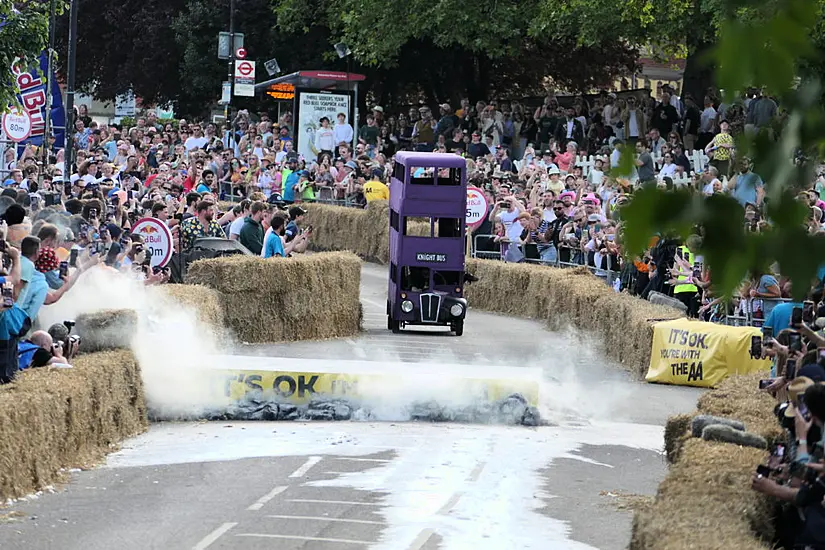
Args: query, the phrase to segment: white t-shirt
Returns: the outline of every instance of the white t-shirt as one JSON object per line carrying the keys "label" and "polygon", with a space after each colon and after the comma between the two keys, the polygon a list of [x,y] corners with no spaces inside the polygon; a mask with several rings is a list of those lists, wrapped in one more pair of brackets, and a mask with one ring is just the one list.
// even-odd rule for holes
{"label": "white t-shirt", "polygon": [[547,223],[551,223],[556,220],[556,216],[552,208],[553,207],[545,207],[543,211],[543,220],[549,222]]}
{"label": "white t-shirt", "polygon": [[715,182],[720,181],[717,179],[715,179],[710,182],[704,186],[703,190],[703,194],[708,196],[713,195],[714,191],[714,186]]}
{"label": "white t-shirt", "polygon": [[335,147],[335,131],[331,128],[324,128],[322,127],[317,130],[315,138],[315,148],[319,151],[334,151]]}
{"label": "white t-shirt", "polygon": [[199,138],[194,136],[190,136],[185,142],[185,150],[190,151],[202,148],[208,143],[208,139],[204,136]]}
{"label": "white t-shirt", "polygon": [[676,172],[677,165],[673,163],[665,164],[662,168],[659,174],[659,178],[669,177],[673,178]]}
{"label": "white t-shirt", "polygon": [[601,185],[604,179],[604,172],[600,170],[594,168],[590,170],[590,171],[587,177],[588,180],[592,185],[597,186]]}
{"label": "white t-shirt", "polygon": [[237,235],[239,236],[245,220],[245,219],[242,215],[231,222],[229,234],[232,235]]}
{"label": "white t-shirt", "polygon": [[631,109],[633,110],[629,110],[628,125],[627,132],[627,136],[632,137],[638,137],[639,133],[638,122],[635,109]]}
{"label": "white t-shirt", "polygon": [[[507,210],[503,210],[499,213],[497,217],[499,221],[503,223],[505,231],[509,237],[510,232],[510,228],[514,225],[517,218],[520,212],[518,209],[515,209],[511,212]],[[518,235],[520,236],[521,232],[520,228]]]}
{"label": "white t-shirt", "polygon": [[349,124],[346,123],[342,124],[336,124],[334,127],[334,138],[336,144],[345,143],[349,144],[352,143],[353,139],[354,132],[352,126]]}

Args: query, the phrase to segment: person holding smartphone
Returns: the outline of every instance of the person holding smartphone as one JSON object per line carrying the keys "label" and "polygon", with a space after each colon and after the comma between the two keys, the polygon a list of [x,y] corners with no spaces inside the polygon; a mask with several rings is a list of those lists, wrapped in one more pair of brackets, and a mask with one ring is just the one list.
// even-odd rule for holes
{"label": "person holding smartphone", "polygon": [[[21,270],[21,260],[19,251],[2,241],[2,256],[9,258],[8,269],[3,268],[0,277],[0,288],[2,288],[2,300],[0,300],[0,384],[10,383],[18,371],[19,365],[17,351],[19,339],[31,329],[32,321],[23,309],[17,305],[15,301],[20,290]],[[7,265],[4,261],[2,265]]]}

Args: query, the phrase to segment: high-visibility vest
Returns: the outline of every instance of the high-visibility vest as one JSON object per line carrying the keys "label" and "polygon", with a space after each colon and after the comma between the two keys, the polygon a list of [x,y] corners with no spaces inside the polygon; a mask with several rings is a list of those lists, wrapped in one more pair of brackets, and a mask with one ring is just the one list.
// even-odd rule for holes
{"label": "high-visibility vest", "polygon": [[[697,286],[693,284],[676,284],[673,290],[674,294],[681,293],[694,293],[698,292]],[[694,264],[694,254],[689,250],[687,246],[681,246],[676,250],[682,252],[682,256],[692,267]],[[677,282],[686,281],[690,278],[690,276],[680,275],[676,277]]]}

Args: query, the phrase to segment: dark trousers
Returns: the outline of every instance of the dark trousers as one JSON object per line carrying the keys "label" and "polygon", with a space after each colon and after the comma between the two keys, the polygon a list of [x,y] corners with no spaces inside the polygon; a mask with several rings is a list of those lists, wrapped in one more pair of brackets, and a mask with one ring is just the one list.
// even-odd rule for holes
{"label": "dark trousers", "polygon": [[698,316],[699,304],[699,293],[683,292],[678,293],[674,293],[673,297],[677,299],[687,307],[687,315],[691,318],[695,318]]}

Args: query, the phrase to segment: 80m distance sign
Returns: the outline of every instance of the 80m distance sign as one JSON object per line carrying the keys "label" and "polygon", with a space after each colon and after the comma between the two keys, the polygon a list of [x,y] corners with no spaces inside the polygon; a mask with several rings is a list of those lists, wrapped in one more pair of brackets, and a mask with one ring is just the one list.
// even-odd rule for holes
{"label": "80m distance sign", "polygon": [[141,235],[143,239],[146,253],[151,259],[151,266],[165,267],[171,259],[173,251],[173,243],[171,231],[163,221],[153,218],[144,218],[137,221],[132,229],[132,233]]}
{"label": "80m distance sign", "polygon": [[9,139],[15,142],[19,142],[23,141],[29,137],[32,129],[32,122],[30,116],[27,112],[18,109],[14,109],[3,115],[2,126],[4,132]]}

